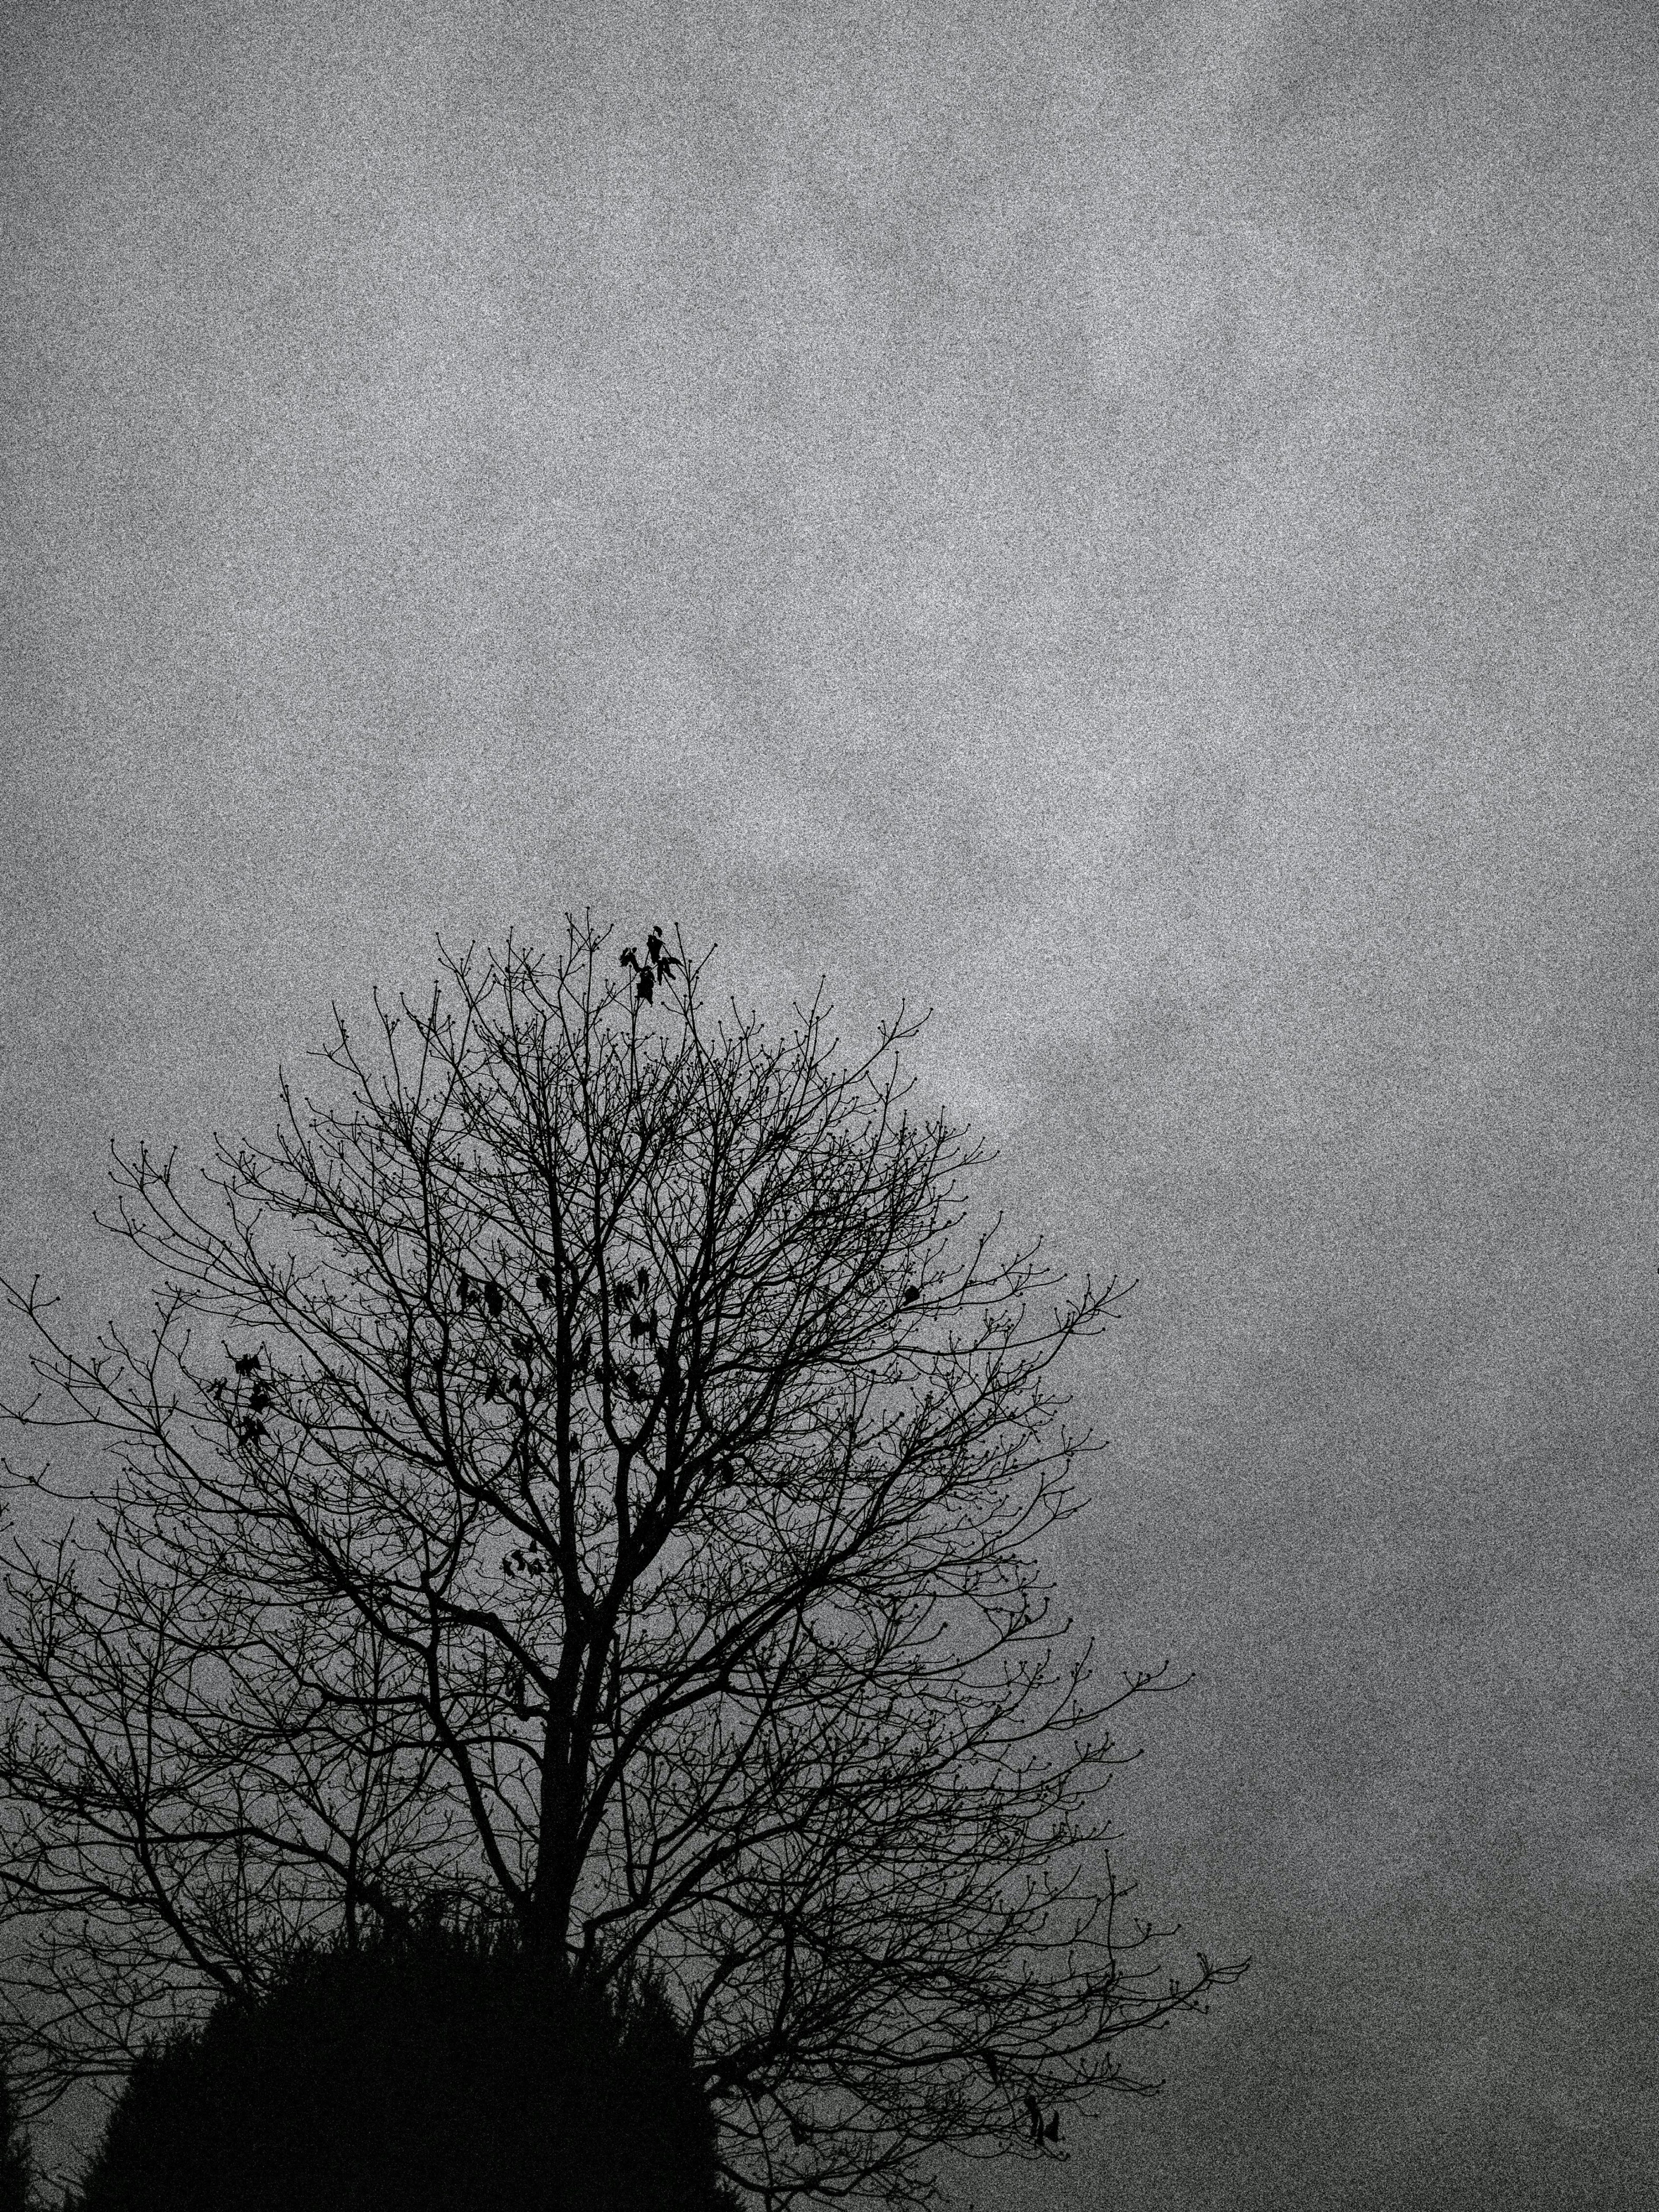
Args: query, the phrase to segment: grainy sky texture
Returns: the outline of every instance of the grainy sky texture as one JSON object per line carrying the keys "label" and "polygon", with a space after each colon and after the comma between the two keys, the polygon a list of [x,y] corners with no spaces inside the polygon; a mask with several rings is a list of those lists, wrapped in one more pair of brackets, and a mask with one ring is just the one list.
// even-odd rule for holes
{"label": "grainy sky texture", "polygon": [[1659,37],[1649,4],[601,5],[12,5],[3,18],[3,1180],[0,1257],[94,1297],[100,1263],[83,1229],[112,1130],[181,1143],[269,1118],[275,1066],[321,1038],[328,1000],[430,976],[431,936],[550,939],[567,905],[720,941],[716,979],[777,1013],[824,973],[852,1034],[902,993],[935,1007],[923,1078],[1002,1147],[993,1190],[1067,1258],[1141,1279],[1126,1319],[1074,1377],[1114,1443],[1067,1585],[1114,1666],[1170,1656],[1198,1682],[1148,1712],[1119,1811],[1148,1905],[1252,1975],[1163,2045],[1164,2099],[1107,2101],[1061,2171],[969,2174],[964,2203],[1234,2212],[1644,2207],[1659,2176],[1659,1735],[1655,1708],[1656,481]]}

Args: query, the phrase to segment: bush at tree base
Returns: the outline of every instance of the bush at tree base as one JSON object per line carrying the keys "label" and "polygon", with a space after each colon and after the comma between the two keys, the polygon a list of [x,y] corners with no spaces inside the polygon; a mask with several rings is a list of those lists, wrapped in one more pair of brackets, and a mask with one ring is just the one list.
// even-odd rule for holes
{"label": "bush at tree base", "polygon": [[622,1999],[582,1987],[534,1963],[519,1946],[428,1924],[417,1936],[298,1952],[254,2008],[220,2003],[204,2025],[141,2056],[113,2112],[76,2212],[736,2212],[737,2199],[717,2182],[714,2114],[692,2072],[689,2040],[659,1987],[644,1978]]}
{"label": "bush at tree base", "polygon": [[29,2212],[33,2201],[32,2194],[33,2163],[20,2124],[8,2065],[0,2058],[0,2212]]}

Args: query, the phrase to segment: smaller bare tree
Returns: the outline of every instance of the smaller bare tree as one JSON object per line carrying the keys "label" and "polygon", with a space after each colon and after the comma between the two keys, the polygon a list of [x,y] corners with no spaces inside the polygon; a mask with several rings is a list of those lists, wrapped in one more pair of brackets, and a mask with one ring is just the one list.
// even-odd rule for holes
{"label": "smaller bare tree", "polygon": [[[0,1900],[15,1952],[7,1997],[36,2104],[79,2077],[124,2070],[145,2038],[222,1993],[252,2000],[295,1942],[394,1921],[436,1893],[511,1920],[568,1972],[605,1981],[648,1960],[677,1990],[723,2119],[726,2171],[769,2203],[857,2192],[920,2201],[939,2151],[1050,2153],[1066,2112],[1098,2087],[1142,2087],[1119,2054],[1241,1969],[1163,1970],[1158,1930],[1126,1917],[1101,1796],[1117,1763],[1107,1717],[1159,1677],[1096,1688],[1089,1651],[1053,1613],[1038,1550],[1079,1507],[1050,1365],[1112,1316],[1116,1285],[1066,1297],[1036,1249],[966,1231],[966,1182],[981,1155],[951,1125],[907,1112],[902,1015],[846,1066],[816,1003],[778,1040],[736,1010],[711,1025],[678,938],[609,955],[605,934],[571,923],[562,954],[447,957],[429,1002],[377,1010],[366,1048],[337,1015],[322,1102],[283,1089],[274,1142],[222,1144],[193,1194],[171,1158],[116,1153],[114,1231],[161,1273],[153,1326],[75,1348],[36,1285],[7,1284],[41,1389],[12,1419],[90,1432],[114,1454],[112,1480],[7,1465],[35,1523],[7,1549]],[[50,1500],[80,1516],[40,1540]]]}

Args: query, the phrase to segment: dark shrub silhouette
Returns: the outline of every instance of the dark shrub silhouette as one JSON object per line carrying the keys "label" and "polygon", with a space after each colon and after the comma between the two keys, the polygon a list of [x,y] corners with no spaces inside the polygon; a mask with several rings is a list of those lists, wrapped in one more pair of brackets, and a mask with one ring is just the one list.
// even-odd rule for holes
{"label": "dark shrub silhouette", "polygon": [[297,1954],[254,2008],[221,2002],[200,2029],[151,2049],[136,2064],[83,2189],[80,2212],[735,2212],[735,2199],[716,2184],[714,2120],[692,2073],[688,2040],[657,1985],[644,1978],[620,1999],[574,1984],[506,1938],[489,1941],[428,1922],[415,1936]]}
{"label": "dark shrub silhouette", "polygon": [[0,2212],[29,2212],[33,2202],[32,2195],[33,2164],[19,2120],[8,2064],[0,2060]]}

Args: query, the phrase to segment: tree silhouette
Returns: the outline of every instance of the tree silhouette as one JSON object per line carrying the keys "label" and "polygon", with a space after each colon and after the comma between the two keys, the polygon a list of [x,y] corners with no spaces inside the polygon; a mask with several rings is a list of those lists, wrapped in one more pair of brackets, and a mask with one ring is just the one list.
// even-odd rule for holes
{"label": "tree silhouette", "polygon": [[735,1007],[711,1023],[686,951],[618,963],[591,924],[569,922],[561,952],[445,955],[430,1000],[375,1006],[366,1042],[337,1014],[317,1101],[283,1085],[275,1138],[227,1144],[195,1181],[147,1150],[115,1154],[112,1229],[161,1277],[151,1326],[74,1348],[37,1285],[7,1285],[40,1388],[15,1419],[88,1431],[114,1454],[112,1480],[15,1469],[35,1515],[91,1505],[53,1541],[11,1538],[0,1663],[13,1714],[0,1742],[7,1819],[0,1890],[18,1957],[9,1986],[36,2100],[133,2056],[215,1996],[252,2002],[297,1941],[363,1941],[438,1888],[514,1921],[527,1949],[602,1987],[651,1962],[689,2023],[699,2077],[720,2106],[724,2170],[775,2203],[858,2187],[898,2201],[926,2196],[937,2150],[1055,2155],[1021,2100],[1072,2108],[1101,2083],[1138,2088],[1121,2048],[1242,1969],[1210,1965],[1171,1978],[1113,1873],[1103,1793],[1117,1763],[1107,1717],[1160,1675],[1097,1687],[1090,1652],[1052,1613],[1037,1549],[1080,1505],[1052,1363],[1113,1316],[1116,1284],[1069,1295],[1034,1246],[968,1228],[967,1188],[982,1156],[958,1129],[908,1111],[902,1012],[866,1055],[845,1061],[818,1000],[776,1038]]}

